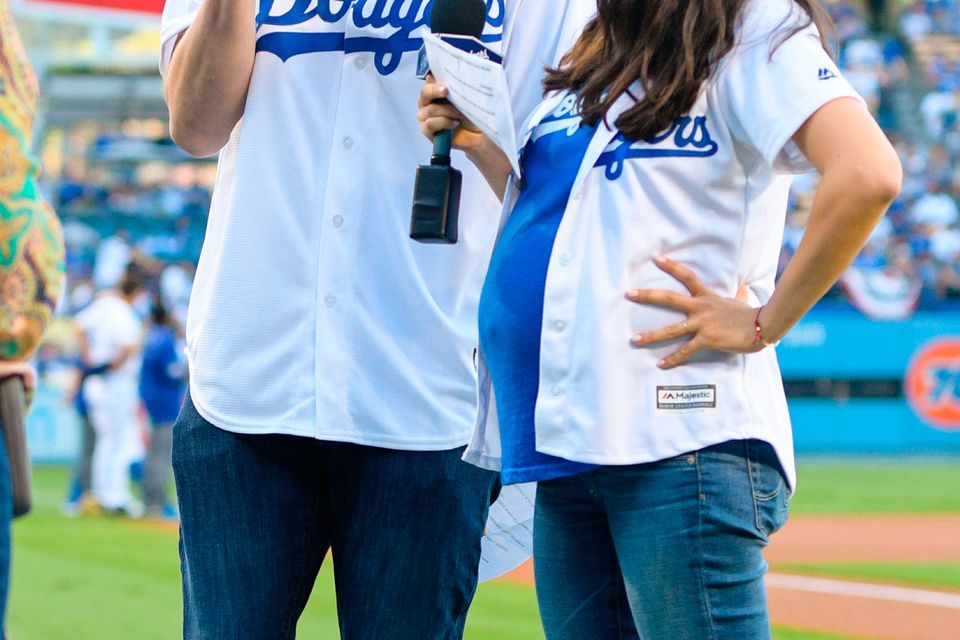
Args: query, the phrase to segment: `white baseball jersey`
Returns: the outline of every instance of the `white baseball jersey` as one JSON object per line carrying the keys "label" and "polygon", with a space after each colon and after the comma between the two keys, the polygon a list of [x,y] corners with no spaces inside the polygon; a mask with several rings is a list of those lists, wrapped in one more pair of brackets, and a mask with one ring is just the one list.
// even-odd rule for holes
{"label": "white baseball jersey", "polygon": [[[116,361],[124,349],[134,347],[138,352],[143,340],[143,326],[133,307],[114,291],[108,291],[98,295],[93,302],[77,315],[74,320],[76,325],[86,336],[91,366],[98,366]],[[119,369],[112,370],[103,376],[112,380],[123,380],[132,384],[134,388],[139,377],[140,362],[138,353],[127,359]]]}
{"label": "white baseball jersey", "polygon": [[[601,124],[585,156],[555,241],[546,282],[536,423],[537,450],[569,460],[607,465],[625,465],[656,461],[730,440],[757,438],[774,444],[792,486],[795,478],[789,417],[774,349],[748,356],[709,352],[674,370],[662,371],[655,364],[678,347],[678,342],[655,348],[632,348],[632,335],[682,321],[684,316],[676,311],[629,302],[624,295],[631,288],[667,289],[686,293],[681,284],[655,267],[654,256],[660,253],[691,267],[712,290],[733,297],[744,282],[750,285],[754,304],[764,303],[772,296],[792,174],[810,169],[791,138],[814,112],[835,98],[858,97],[821,45],[815,28],[810,25],[772,50],[806,14],[791,0],[755,0],[747,7],[738,46],[725,58],[690,113],[676,121],[670,129],[650,139],[634,142]],[[466,458],[481,465],[497,468],[500,454],[495,395],[481,355],[481,402],[476,434]],[[579,122],[575,96],[561,94],[549,98],[529,119],[522,148],[531,135],[571,135]],[[611,123],[634,102],[625,95],[605,119]],[[511,185],[505,211],[518,193]]]}
{"label": "white baseball jersey", "polygon": [[[408,238],[415,168],[429,161],[432,146],[418,131],[416,60],[429,13],[430,0],[261,0],[256,14],[257,52],[244,115],[221,154],[209,225],[193,291],[187,331],[192,400],[205,419],[222,428],[243,433],[279,433],[407,450],[440,450],[466,445],[476,412],[475,344],[477,304],[502,206],[464,155],[455,152],[454,165],[465,173],[458,246],[418,244]],[[484,41],[503,54],[519,123],[541,101],[543,65],[555,64],[596,8],[590,0],[489,0]],[[161,68],[167,67],[176,38],[195,19],[201,0],[168,0],[163,15]]]}

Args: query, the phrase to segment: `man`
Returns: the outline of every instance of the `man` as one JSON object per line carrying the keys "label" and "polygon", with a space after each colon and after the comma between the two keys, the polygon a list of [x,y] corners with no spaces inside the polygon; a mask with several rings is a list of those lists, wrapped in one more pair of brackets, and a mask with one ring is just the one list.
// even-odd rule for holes
{"label": "man", "polygon": [[[496,478],[460,461],[475,415],[476,307],[498,220],[499,201],[461,154],[453,160],[465,172],[459,246],[415,244],[408,238],[415,166],[430,157],[430,144],[418,137],[416,57],[430,12],[430,0],[277,1],[269,0],[169,0],[164,12],[162,65],[174,139],[195,156],[220,152],[220,172],[192,299],[187,334],[191,387],[174,434],[174,468],[181,508],[186,638],[290,639],[328,548],[333,552],[341,633],[344,638],[423,640],[460,637],[476,585],[481,537]],[[589,0],[489,0],[485,40],[504,54],[518,126],[539,99],[543,65],[554,64],[596,6]]]}
{"label": "man", "polygon": [[130,467],[133,462],[142,459],[144,451],[138,415],[139,401],[138,386],[143,327],[133,305],[143,291],[144,285],[138,270],[133,268],[127,270],[118,288],[101,292],[93,302],[75,317],[84,369],[97,372],[84,378],[81,389],[95,434],[92,464],[92,489],[95,499],[108,514],[139,516],[142,512],[142,505],[134,499],[130,489]]}

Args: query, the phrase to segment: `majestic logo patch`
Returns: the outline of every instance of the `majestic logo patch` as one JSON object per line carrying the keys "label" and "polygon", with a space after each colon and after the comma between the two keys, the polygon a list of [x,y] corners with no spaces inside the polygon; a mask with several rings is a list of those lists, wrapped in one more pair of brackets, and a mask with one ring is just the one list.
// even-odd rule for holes
{"label": "majestic logo patch", "polygon": [[835,73],[831,70],[827,68],[820,68],[819,71],[819,80],[823,81],[824,80],[828,80],[833,79],[837,77]]}
{"label": "majestic logo patch", "polygon": [[[398,68],[404,55],[418,51],[422,44],[421,30],[428,28],[432,0],[261,0],[257,20],[258,30],[264,30],[258,37],[256,51],[272,53],[285,62],[295,56],[316,52],[374,53],[377,70],[386,76]],[[503,0],[487,0],[487,24],[494,32],[483,35],[483,40],[489,43],[501,41],[505,9]]]}
{"label": "majestic logo patch", "polygon": [[683,411],[713,409],[717,407],[717,396],[716,385],[693,385],[689,386],[657,386],[657,411],[679,412]]}

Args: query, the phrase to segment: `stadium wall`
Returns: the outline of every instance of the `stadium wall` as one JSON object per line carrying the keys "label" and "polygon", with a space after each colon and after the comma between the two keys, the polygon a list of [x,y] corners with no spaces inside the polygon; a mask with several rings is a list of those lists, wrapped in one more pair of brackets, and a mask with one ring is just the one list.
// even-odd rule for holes
{"label": "stadium wall", "polygon": [[783,342],[778,349],[785,385],[788,391],[798,453],[960,453],[960,315],[949,313],[920,313],[905,322],[875,322],[851,312],[814,310]]}

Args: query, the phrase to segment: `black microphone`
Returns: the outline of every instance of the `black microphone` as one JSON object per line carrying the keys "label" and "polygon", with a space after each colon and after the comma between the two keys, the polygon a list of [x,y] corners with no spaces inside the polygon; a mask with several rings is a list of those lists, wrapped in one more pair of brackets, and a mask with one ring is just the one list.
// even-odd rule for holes
{"label": "black microphone", "polygon": [[[415,185],[410,237],[418,242],[431,243],[454,244],[458,241],[458,220],[462,181],[462,173],[451,166],[450,156],[452,131],[446,130],[435,135],[433,153],[430,165],[422,165],[418,167]],[[431,17],[431,30],[435,34],[465,36],[480,39],[486,22],[486,0],[434,0]]]}

